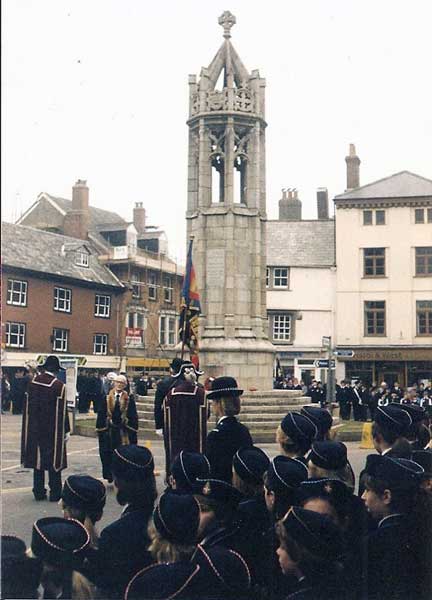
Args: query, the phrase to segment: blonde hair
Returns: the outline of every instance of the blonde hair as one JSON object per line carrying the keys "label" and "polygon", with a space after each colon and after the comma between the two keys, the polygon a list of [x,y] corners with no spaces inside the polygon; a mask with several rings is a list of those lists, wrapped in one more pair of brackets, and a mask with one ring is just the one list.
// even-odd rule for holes
{"label": "blonde hair", "polygon": [[153,522],[151,522],[148,527],[148,532],[151,542],[148,549],[155,560],[159,563],[172,563],[180,561],[189,561],[195,549],[195,545],[173,543],[163,538],[155,527]]}
{"label": "blonde hair", "polygon": [[316,465],[311,461],[309,461],[308,466],[310,477],[315,478],[327,478],[336,479],[343,482],[350,490],[354,491],[355,483],[353,474],[349,463],[344,467],[340,469],[335,470],[325,469]]}
{"label": "blonde hair", "polygon": [[90,537],[90,546],[97,549],[99,536],[96,528],[95,523],[101,519],[102,515],[102,511],[95,513],[89,514],[84,510],[68,506],[65,503],[62,499],[62,508],[69,518],[74,518],[81,522],[87,531]]}
{"label": "blonde hair", "polygon": [[223,411],[224,415],[229,416],[234,416],[240,414],[241,404],[240,395],[230,396],[227,395],[212,399],[212,402],[220,404]]}

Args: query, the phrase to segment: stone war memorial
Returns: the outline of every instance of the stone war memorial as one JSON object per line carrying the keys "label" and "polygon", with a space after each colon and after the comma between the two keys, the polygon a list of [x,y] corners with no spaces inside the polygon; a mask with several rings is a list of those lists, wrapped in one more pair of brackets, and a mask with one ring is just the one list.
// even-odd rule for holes
{"label": "stone war memorial", "polygon": [[[266,225],[265,108],[265,81],[256,70],[248,72],[231,42],[231,30],[237,19],[227,10],[218,20],[223,29],[223,42],[209,66],[202,69],[198,78],[194,75],[189,75],[189,131],[187,233],[194,241],[193,257],[201,299],[202,313],[200,320],[200,364],[207,375],[215,377],[225,374],[235,377],[247,393],[245,397],[245,413],[251,397],[264,406],[271,397],[273,417],[275,404],[281,403],[282,414],[286,414],[288,399],[299,402],[298,392],[273,391],[274,348],[268,337],[268,325],[266,311]],[[277,420],[278,415],[271,424],[272,431]]]}

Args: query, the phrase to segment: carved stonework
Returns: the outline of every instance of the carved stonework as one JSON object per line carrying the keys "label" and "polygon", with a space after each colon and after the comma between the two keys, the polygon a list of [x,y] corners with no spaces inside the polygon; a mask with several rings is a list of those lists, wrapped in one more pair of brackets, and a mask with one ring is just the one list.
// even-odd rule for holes
{"label": "carved stonework", "polygon": [[208,111],[218,111],[227,109],[228,101],[228,97],[227,90],[225,89],[222,91],[213,91],[208,93],[207,98],[207,107]]}
{"label": "carved stonework", "polygon": [[[222,91],[211,91],[206,93],[206,112],[219,111],[229,111],[228,96],[228,89],[224,88]],[[235,90],[233,110],[237,112],[249,113],[249,114],[253,112],[254,105],[252,92],[248,89],[243,87]],[[194,93],[192,96],[192,114],[195,115],[199,113],[200,106],[199,101],[199,93]]]}
{"label": "carved stonework", "polygon": [[243,87],[236,90],[234,105],[234,110],[245,112],[252,112],[253,104],[252,96],[251,91]]}
{"label": "carved stonework", "polygon": [[211,147],[210,154],[213,155],[219,155],[223,157],[225,156],[225,130],[209,130],[210,149]]}
{"label": "carved stonework", "polygon": [[219,17],[218,22],[223,28],[224,30],[224,37],[227,39],[231,37],[231,30],[232,26],[236,23],[236,17],[229,11],[224,11],[224,13]]}

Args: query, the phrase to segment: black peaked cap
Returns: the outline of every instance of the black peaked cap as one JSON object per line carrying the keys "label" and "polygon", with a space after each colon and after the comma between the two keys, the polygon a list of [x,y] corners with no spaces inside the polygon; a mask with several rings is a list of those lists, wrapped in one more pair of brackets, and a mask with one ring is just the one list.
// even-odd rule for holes
{"label": "black peaked cap", "polygon": [[238,476],[243,480],[247,482],[258,484],[263,482],[263,476],[269,466],[270,460],[267,454],[262,450],[255,446],[239,449],[233,457],[233,467]]}

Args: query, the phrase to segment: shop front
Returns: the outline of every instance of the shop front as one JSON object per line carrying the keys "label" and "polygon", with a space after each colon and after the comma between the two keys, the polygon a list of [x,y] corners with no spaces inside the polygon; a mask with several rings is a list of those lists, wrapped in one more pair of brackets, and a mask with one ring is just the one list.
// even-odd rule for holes
{"label": "shop front", "polygon": [[397,381],[403,388],[425,380],[432,381],[432,347],[426,348],[401,348],[393,349],[357,348],[353,347],[354,356],[345,358],[338,357],[338,360],[345,363],[345,379],[360,379],[368,384],[385,382],[391,386]]}
{"label": "shop front", "polygon": [[308,385],[315,379],[325,382],[327,377],[327,370],[316,367],[315,362],[318,360],[327,358],[327,354],[320,348],[311,349],[310,348],[303,350],[294,350],[290,351],[284,350],[277,350],[276,355],[279,359],[280,366],[284,378],[294,377]]}

